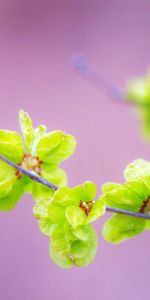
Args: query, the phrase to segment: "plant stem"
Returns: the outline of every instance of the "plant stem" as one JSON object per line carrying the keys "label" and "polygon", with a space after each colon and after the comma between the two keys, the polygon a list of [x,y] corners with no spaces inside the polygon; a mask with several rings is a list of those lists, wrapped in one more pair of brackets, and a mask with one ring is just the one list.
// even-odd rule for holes
{"label": "plant stem", "polygon": [[[0,160],[1,160],[13,167],[17,170],[21,172],[30,178],[34,181],[38,182],[56,191],[56,190],[60,189],[58,188],[60,187],[48,181],[37,174],[35,172],[31,171],[28,170],[14,163],[8,159],[0,155]],[[147,214],[130,211],[125,210],[108,206],[106,206],[106,211],[114,213],[118,213],[134,217],[146,219],[150,219],[150,214]]]}
{"label": "plant stem", "polygon": [[45,179],[40,176],[34,172],[32,171],[30,171],[14,163],[8,159],[0,155],[0,160],[1,160],[5,162],[16,169],[17,170],[21,172],[32,179],[33,180],[42,184],[54,190],[60,189],[59,188],[58,186],[53,184],[49,182]]}
{"label": "plant stem", "polygon": [[123,94],[121,89],[115,85],[103,76],[96,72],[94,68],[90,65],[85,54],[79,53],[75,53],[77,54],[73,54],[71,58],[71,62],[73,66],[81,76],[97,88],[100,89],[101,89],[115,100],[118,101],[123,102],[124,100]]}
{"label": "plant stem", "polygon": [[110,212],[123,214],[126,215],[133,217],[141,218],[146,219],[150,219],[150,214],[139,213],[137,212],[129,211],[121,209],[108,206],[104,207],[106,208],[106,211]]}

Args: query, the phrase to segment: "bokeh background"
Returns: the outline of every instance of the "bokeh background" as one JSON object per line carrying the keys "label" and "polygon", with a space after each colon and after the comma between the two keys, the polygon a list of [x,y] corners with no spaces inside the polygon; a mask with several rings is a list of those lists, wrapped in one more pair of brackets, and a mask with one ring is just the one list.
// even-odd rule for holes
{"label": "bokeh background", "polygon": [[[47,1],[19,0],[0,0],[0,128],[4,128],[18,130],[17,113],[21,108],[29,112],[36,125],[40,123],[46,124],[49,130],[60,129],[75,135],[78,141],[77,151],[73,157],[62,165],[68,171],[70,187],[86,180],[93,180],[98,185],[98,194],[100,194],[101,186],[105,181],[123,181],[122,173],[125,166],[136,158],[150,159],[150,145],[144,144],[139,135],[137,121],[131,116],[131,106],[114,101],[100,89],[96,88],[80,77],[70,64],[70,55],[79,51],[86,53],[91,63],[98,72],[122,87],[129,76],[143,74],[149,66],[150,52],[150,0],[124,0],[51,0]],[[105,242],[101,236],[102,219],[95,224],[99,237],[99,246],[97,255],[93,264],[87,268],[79,269],[62,270],[51,262],[48,255],[48,249],[49,239],[40,233],[32,214],[33,202],[31,196],[26,195],[18,205],[16,209],[9,213],[0,213],[0,300],[31,300],[68,299],[105,300],[111,299],[120,300],[146,300],[150,298],[149,280],[150,264],[150,234],[147,232],[118,246],[114,246]]]}

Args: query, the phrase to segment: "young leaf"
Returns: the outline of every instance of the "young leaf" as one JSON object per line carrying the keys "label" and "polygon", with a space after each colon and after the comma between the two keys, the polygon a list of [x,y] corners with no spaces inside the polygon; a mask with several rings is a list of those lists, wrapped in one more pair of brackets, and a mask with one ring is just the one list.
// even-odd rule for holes
{"label": "young leaf", "polygon": [[32,155],[34,156],[36,155],[37,147],[38,144],[40,139],[44,136],[47,130],[47,128],[43,125],[39,125],[38,127],[34,129],[34,139],[31,151]]}
{"label": "young leaf", "polygon": [[74,239],[73,235],[71,231],[71,227],[66,223],[65,225],[65,222],[63,226],[61,225],[56,228],[52,234],[51,239],[51,243],[56,253],[60,258],[64,258],[64,259],[68,257],[70,253],[71,249],[71,244]]}
{"label": "young leaf", "polygon": [[28,112],[25,112],[21,110],[19,113],[19,119],[21,130],[24,138],[26,149],[27,147],[27,152],[29,152],[30,154],[33,145],[34,137],[34,130],[32,125],[32,121],[27,113]]}
{"label": "young leaf", "polygon": [[66,218],[69,224],[74,228],[78,226],[82,225],[86,223],[86,218],[87,218],[84,212],[78,207],[72,205],[67,207],[65,212]]}
{"label": "young leaf", "polygon": [[[58,168],[54,170],[48,173],[49,172],[45,172],[45,170],[42,170],[42,177],[48,181],[58,186],[64,186],[67,182],[67,178],[66,174],[62,169]],[[50,199],[50,197],[54,194],[54,190],[50,189],[49,187],[45,186],[40,183],[34,182],[33,185],[32,192],[33,198],[34,196],[35,201],[39,201],[43,199]]]}
{"label": "young leaf", "polygon": [[77,196],[73,191],[74,190],[68,187],[61,187],[63,188],[59,188],[55,193],[53,198],[54,202],[61,205],[66,207],[70,205],[75,205],[79,206],[80,201]]}
{"label": "young leaf", "polygon": [[79,201],[84,201],[89,202],[87,201],[93,200],[96,194],[96,185],[92,182],[87,182],[89,181],[85,182],[83,182],[85,183],[79,186],[74,187],[73,190],[76,193],[77,197],[81,200]]}
{"label": "young leaf", "polygon": [[35,201],[38,202],[39,202],[44,199],[45,200],[49,200],[52,196],[54,193],[54,191],[48,187],[37,182],[33,182],[32,187],[32,195]]}
{"label": "young leaf", "polygon": [[81,258],[86,256],[88,252],[89,248],[89,244],[88,242],[84,242],[80,240],[77,240],[73,242],[71,246],[71,254],[75,260],[76,257],[77,258]]}
{"label": "young leaf", "polygon": [[50,218],[42,218],[44,219],[40,219],[38,223],[40,231],[44,234],[50,236],[52,235],[54,230],[56,229],[58,225],[54,224],[51,223],[49,219]]}
{"label": "young leaf", "polygon": [[150,162],[149,162],[145,160],[139,159],[134,161],[125,168],[124,172],[124,176],[127,181],[139,180],[137,179],[139,179],[144,181],[146,176],[150,178]]}
{"label": "young leaf", "polygon": [[105,198],[105,204],[113,207],[117,207],[123,209],[129,210],[136,211],[140,208],[142,203],[144,199],[142,199],[141,195],[133,190],[131,190],[128,184],[124,183],[123,185],[120,185],[114,189],[110,192],[106,193]]}
{"label": "young leaf", "polygon": [[128,216],[124,216],[120,214],[116,214],[111,218],[107,220],[103,228],[103,233],[104,239],[108,241],[109,242],[118,244],[141,233],[144,229],[145,225],[145,221],[146,220]]}
{"label": "young leaf", "polygon": [[10,193],[11,190],[15,181],[16,181],[15,171],[13,167],[9,166],[9,165],[2,161],[0,161],[0,198],[4,197],[5,196]]}
{"label": "young leaf", "polygon": [[66,134],[60,131],[52,131],[52,132],[45,134],[40,140],[37,146],[37,154],[45,163],[49,163],[58,164],[62,161],[68,158],[74,153],[76,146],[76,142],[75,138],[71,135],[70,134]]}
{"label": "young leaf", "polygon": [[87,243],[87,246],[88,250],[85,256],[79,258],[75,258],[74,261],[73,261],[76,266],[80,267],[84,267],[89,265],[90,264],[91,264],[95,257],[97,249],[97,235],[95,231],[91,226],[90,229],[90,238]]}
{"label": "young leaf", "polygon": [[90,223],[101,217],[103,214],[104,216],[105,210],[105,206],[104,202],[101,198],[94,203],[92,208],[88,216],[87,217],[86,223]]}
{"label": "young leaf", "polygon": [[23,156],[23,143],[21,138],[19,134],[15,132],[11,131],[4,130],[0,130],[0,155],[2,155],[7,158],[11,160],[11,161],[15,163],[19,163],[21,160]]}
{"label": "young leaf", "polygon": [[143,104],[149,102],[150,96],[150,90],[149,83],[146,77],[144,78],[140,77],[142,78],[137,78],[129,81],[127,85],[126,92],[126,94],[125,95],[128,100],[128,101],[142,105],[140,104]]}
{"label": "young leaf", "polygon": [[91,231],[91,226],[88,224],[84,225],[82,225],[75,228],[73,228],[73,235],[78,239],[84,241],[88,241],[86,240],[90,239]]}
{"label": "young leaf", "polygon": [[121,185],[117,183],[109,182],[105,183],[102,185],[102,193],[105,194],[106,194],[113,191],[114,190],[120,187]]}
{"label": "young leaf", "polygon": [[52,244],[50,242],[49,247],[49,254],[54,263],[55,263],[60,267],[66,269],[71,268],[73,266],[73,262],[72,261],[69,257],[61,258],[61,257],[57,255],[57,253],[54,248]]}
{"label": "young leaf", "polygon": [[20,181],[16,181],[12,187],[12,188],[9,193],[5,196],[1,198],[0,199],[0,210],[4,211],[8,211],[14,208],[18,202],[21,198],[23,194],[24,190],[23,189],[22,182]]}

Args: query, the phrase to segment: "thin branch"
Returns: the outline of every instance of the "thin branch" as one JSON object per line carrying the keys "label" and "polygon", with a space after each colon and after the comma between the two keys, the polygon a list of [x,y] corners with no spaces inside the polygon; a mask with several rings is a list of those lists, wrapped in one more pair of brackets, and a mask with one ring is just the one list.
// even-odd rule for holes
{"label": "thin branch", "polygon": [[60,189],[59,188],[58,186],[53,184],[53,183],[48,182],[48,181],[37,174],[35,172],[31,171],[30,171],[16,164],[4,157],[0,155],[0,160],[4,161],[5,162],[16,169],[17,170],[21,172],[32,179],[32,180],[40,183],[54,190]]}
{"label": "thin branch", "polygon": [[[48,187],[49,188],[53,189],[55,191],[59,189],[59,186],[55,185],[56,184],[51,183],[35,173],[35,172],[25,169],[18,165],[14,163],[8,159],[0,155],[0,160],[4,161],[4,162],[13,167],[17,170],[21,172],[30,178],[34,181],[38,182]],[[125,210],[108,206],[106,206],[106,211],[114,213],[118,213],[134,217],[146,219],[150,219],[150,214],[147,214],[130,211]]]}
{"label": "thin branch", "polygon": [[104,92],[111,96],[114,100],[122,102],[124,101],[124,99],[122,91],[119,87],[116,86],[111,82],[103,76],[96,72],[94,68],[90,65],[85,54],[80,53],[76,53],[71,56],[71,62],[73,66],[81,76],[97,88],[100,89],[104,90]]}
{"label": "thin branch", "polygon": [[150,214],[139,213],[137,212],[129,211],[121,209],[108,206],[104,207],[106,208],[106,211],[116,213],[122,214],[134,217],[146,219],[150,219]]}

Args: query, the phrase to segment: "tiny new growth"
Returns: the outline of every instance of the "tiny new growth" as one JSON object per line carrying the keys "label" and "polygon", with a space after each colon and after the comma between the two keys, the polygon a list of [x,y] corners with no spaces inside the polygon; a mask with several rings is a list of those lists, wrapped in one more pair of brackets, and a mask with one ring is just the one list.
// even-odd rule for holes
{"label": "tiny new growth", "polygon": [[41,232],[50,237],[49,254],[53,261],[62,268],[69,268],[73,266],[83,267],[89,265],[93,260],[96,254],[97,248],[97,235],[91,223],[101,217],[107,212],[113,213],[112,217],[106,221],[103,227],[102,233],[105,240],[112,243],[120,243],[144,231],[150,229],[150,162],[140,159],[135,161],[127,166],[124,172],[125,182],[121,184],[110,182],[103,185],[101,195],[97,197],[97,192],[96,185],[92,182],[87,181],[82,184],[71,188],[67,186],[67,176],[64,170],[60,168],[61,162],[69,158],[74,152],[76,148],[76,140],[71,134],[67,134],[59,130],[48,132],[44,125],[40,125],[36,128],[33,128],[31,119],[26,112],[20,110],[19,119],[22,136],[16,132],[5,130],[0,130],[0,211],[8,211],[14,208],[21,199],[24,193],[31,193],[35,202],[33,213]]}

